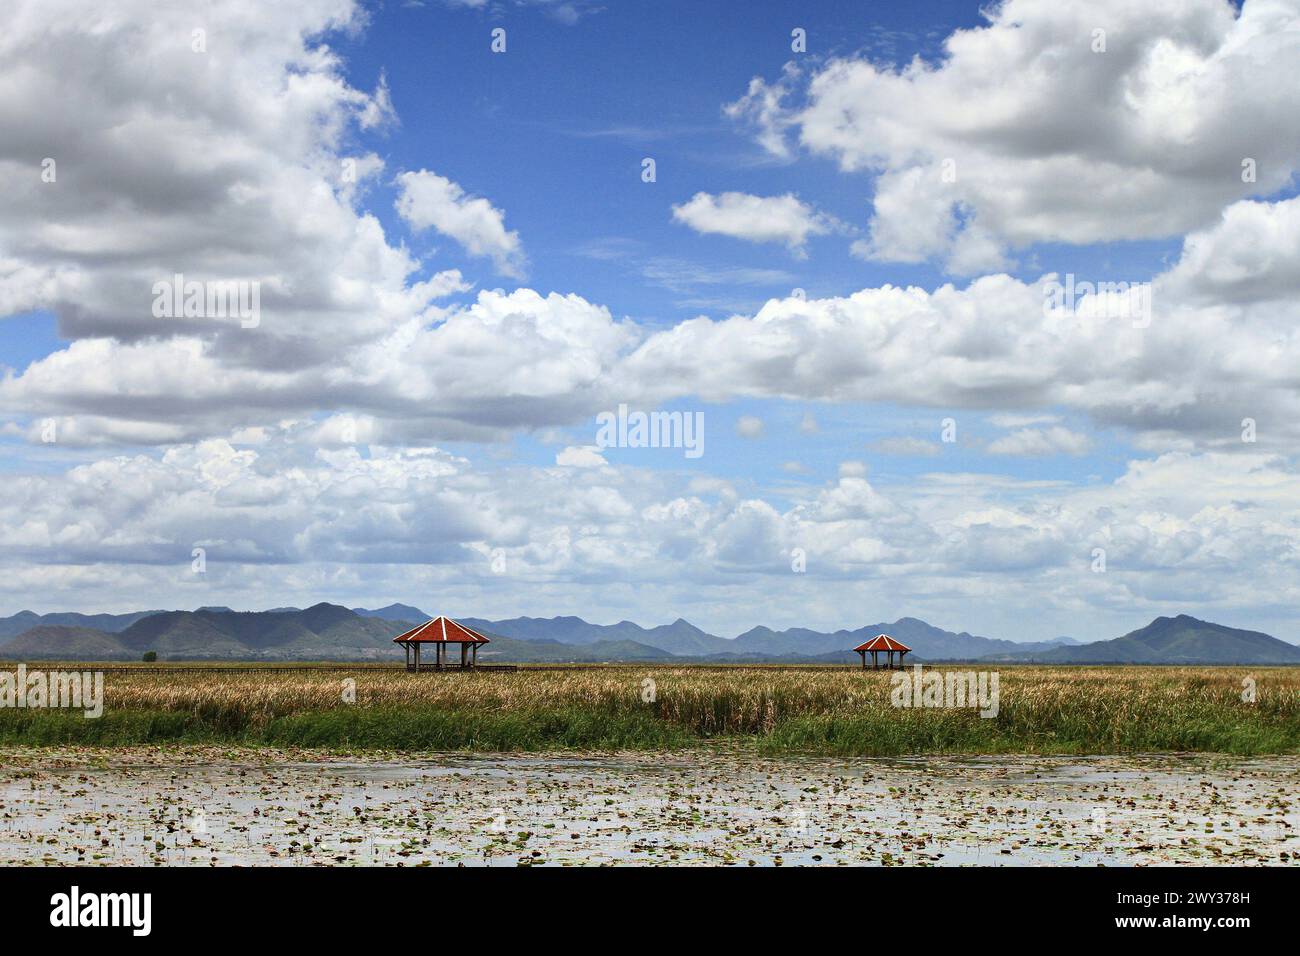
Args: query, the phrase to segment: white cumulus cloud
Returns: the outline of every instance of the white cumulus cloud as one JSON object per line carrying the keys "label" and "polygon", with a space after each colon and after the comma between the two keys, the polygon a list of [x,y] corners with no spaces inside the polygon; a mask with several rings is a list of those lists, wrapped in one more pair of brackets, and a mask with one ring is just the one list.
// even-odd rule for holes
{"label": "white cumulus cloud", "polygon": [[401,173],[397,178],[400,193],[395,205],[399,214],[415,231],[432,229],[455,240],[474,256],[490,257],[501,274],[514,278],[522,278],[526,270],[526,261],[518,233],[505,227],[503,211],[495,207],[485,198],[469,196],[457,183],[428,170]]}
{"label": "white cumulus cloud", "polygon": [[1029,428],[1019,429],[996,439],[988,445],[987,452],[991,454],[1014,456],[1045,456],[1059,454],[1078,456],[1086,454],[1092,448],[1092,441],[1088,436],[1061,426],[1039,429]]}
{"label": "white cumulus cloud", "polygon": [[754,242],[782,242],[796,255],[803,255],[809,236],[825,235],[842,227],[834,218],[818,212],[792,194],[769,197],[762,197],[738,192],[725,192],[716,196],[699,191],[688,202],[672,206],[673,219],[703,234],[717,234]]}
{"label": "white cumulus cloud", "polygon": [[563,467],[592,468],[603,467],[607,464],[598,447],[594,446],[568,446],[556,454],[556,464]]}
{"label": "white cumulus cloud", "polygon": [[791,136],[804,151],[836,159],[843,172],[876,174],[870,236],[857,247],[858,253],[890,262],[942,257],[957,273],[997,267],[1006,251],[1037,242],[1085,243],[1173,236],[1209,226],[1228,203],[1283,188],[1300,166],[1300,112],[1293,108],[1300,91],[1300,8],[1294,0],[1245,0],[1239,12],[1229,0],[1184,0],[1174,3],[1131,3],[1126,0],[1009,0],[986,8],[987,26],[952,32],[937,63],[916,59],[898,69],[863,58],[838,58],[803,72],[790,68],[772,83],[758,77],[727,112],[756,126],[760,140],[776,155],[789,155]]}

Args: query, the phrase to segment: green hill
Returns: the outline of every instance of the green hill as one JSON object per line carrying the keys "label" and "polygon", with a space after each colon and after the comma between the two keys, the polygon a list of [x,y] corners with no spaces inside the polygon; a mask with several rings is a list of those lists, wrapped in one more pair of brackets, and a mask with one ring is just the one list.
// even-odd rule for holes
{"label": "green hill", "polygon": [[139,659],[139,655],[124,646],[116,636],[107,632],[84,627],[53,625],[38,625],[0,645],[0,656],[12,660],[58,660],[101,661]]}
{"label": "green hill", "polygon": [[1144,627],[1116,639],[1017,656],[1047,663],[1223,664],[1271,664],[1300,663],[1300,648],[1263,633],[1237,629],[1196,619],[1187,615],[1160,617]]}

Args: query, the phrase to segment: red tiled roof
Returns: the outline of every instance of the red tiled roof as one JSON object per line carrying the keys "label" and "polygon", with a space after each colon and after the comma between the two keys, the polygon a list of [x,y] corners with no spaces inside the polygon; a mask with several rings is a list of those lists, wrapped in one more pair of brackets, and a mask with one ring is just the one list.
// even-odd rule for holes
{"label": "red tiled roof", "polygon": [[880,634],[856,647],[853,651],[911,651],[911,648],[885,634]]}
{"label": "red tiled roof", "polygon": [[454,643],[485,644],[491,642],[488,638],[469,628],[443,616],[439,616],[405,632],[393,639],[394,642],[409,643]]}

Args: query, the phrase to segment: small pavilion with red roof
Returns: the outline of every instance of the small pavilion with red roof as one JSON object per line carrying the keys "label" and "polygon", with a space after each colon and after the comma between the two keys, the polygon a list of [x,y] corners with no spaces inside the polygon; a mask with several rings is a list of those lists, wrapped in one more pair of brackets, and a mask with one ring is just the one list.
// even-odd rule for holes
{"label": "small pavilion with red roof", "polygon": [[[392,640],[405,648],[407,671],[457,669],[471,669],[477,667],[477,652],[480,645],[491,642],[488,638],[468,627],[443,616],[439,616],[407,631]],[[421,648],[422,644],[433,644],[435,649],[435,660],[433,664],[421,664]],[[460,665],[447,663],[447,647],[452,644],[460,645]]]}
{"label": "small pavilion with red roof", "polygon": [[879,669],[878,660],[878,652],[887,652],[887,669],[894,669],[893,655],[896,651],[899,655],[897,667],[901,670],[903,666],[903,656],[912,649],[886,634],[880,634],[853,649],[861,655],[862,669],[866,670],[866,652],[871,652],[873,661],[872,670]]}

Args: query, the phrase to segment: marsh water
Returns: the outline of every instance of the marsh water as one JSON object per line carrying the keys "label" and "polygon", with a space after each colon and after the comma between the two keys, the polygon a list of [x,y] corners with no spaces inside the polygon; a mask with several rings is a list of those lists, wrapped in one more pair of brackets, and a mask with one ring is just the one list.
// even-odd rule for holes
{"label": "marsh water", "polygon": [[318,753],[189,749],[156,750],[0,750],[0,862],[33,864],[256,865],[523,865],[661,864],[784,865],[1010,865],[1295,864],[1300,858],[1300,759],[1189,756],[916,758],[912,759],[771,759],[724,751],[598,755],[461,755],[338,757]]}

